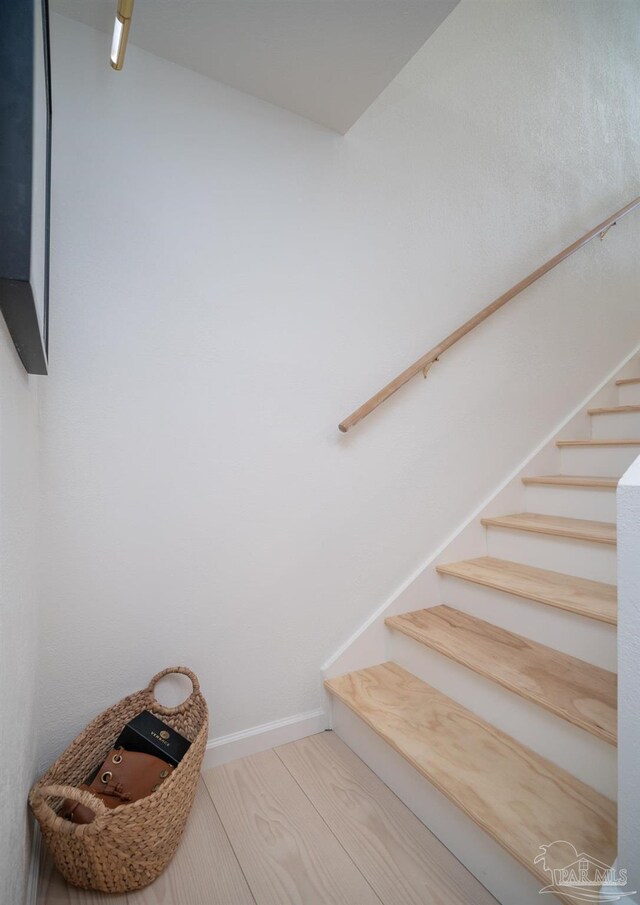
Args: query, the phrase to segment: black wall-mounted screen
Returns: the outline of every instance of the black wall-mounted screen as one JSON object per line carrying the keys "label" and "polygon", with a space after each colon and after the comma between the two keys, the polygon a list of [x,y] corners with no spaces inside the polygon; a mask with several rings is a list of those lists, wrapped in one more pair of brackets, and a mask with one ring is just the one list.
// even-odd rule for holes
{"label": "black wall-mounted screen", "polygon": [[51,98],[48,0],[0,0],[0,308],[23,365],[30,374],[46,374],[48,355],[50,180],[51,141]]}

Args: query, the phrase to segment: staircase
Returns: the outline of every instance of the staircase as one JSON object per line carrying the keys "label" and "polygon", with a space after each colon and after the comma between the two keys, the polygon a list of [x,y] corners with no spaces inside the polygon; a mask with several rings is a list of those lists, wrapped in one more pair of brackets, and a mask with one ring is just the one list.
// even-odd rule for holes
{"label": "staircase", "polygon": [[[486,546],[473,558],[437,565],[440,599],[425,601],[429,608],[386,618],[388,661],[324,681],[333,700],[333,728],[505,905],[531,905],[540,901],[539,890],[554,883],[550,869],[568,867],[572,850],[610,866],[616,860],[616,516],[615,493],[618,479],[640,452],[640,377],[616,380],[618,405],[588,409],[591,439],[556,441],[560,474],[522,477],[523,512],[482,518]],[[552,886],[550,900],[576,903],[565,886]]]}

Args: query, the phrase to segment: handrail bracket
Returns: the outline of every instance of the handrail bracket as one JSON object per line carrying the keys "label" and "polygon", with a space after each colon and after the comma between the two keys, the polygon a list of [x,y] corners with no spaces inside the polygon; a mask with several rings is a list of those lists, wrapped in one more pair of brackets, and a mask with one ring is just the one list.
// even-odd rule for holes
{"label": "handrail bracket", "polygon": [[423,375],[424,379],[426,379],[430,370],[435,363],[439,361],[439,357],[437,357],[431,361],[424,366],[422,370]]}

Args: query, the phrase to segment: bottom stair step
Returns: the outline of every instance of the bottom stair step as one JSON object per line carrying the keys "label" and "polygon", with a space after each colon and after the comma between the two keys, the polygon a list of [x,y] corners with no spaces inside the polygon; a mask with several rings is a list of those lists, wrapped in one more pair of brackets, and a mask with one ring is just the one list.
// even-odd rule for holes
{"label": "bottom stair step", "polygon": [[[616,858],[616,809],[613,802],[393,663],[385,663],[325,681],[326,688],[355,713],[441,792],[460,808],[545,886],[550,880],[541,863],[535,864],[541,845],[567,839],[577,850],[610,865]],[[546,868],[563,868],[567,863],[554,863],[555,846],[549,849],[545,864]]]}

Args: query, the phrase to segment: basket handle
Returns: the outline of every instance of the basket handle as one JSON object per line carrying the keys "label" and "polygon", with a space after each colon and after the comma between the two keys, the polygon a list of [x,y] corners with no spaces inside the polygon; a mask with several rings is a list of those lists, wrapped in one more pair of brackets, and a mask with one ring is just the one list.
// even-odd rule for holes
{"label": "basket handle", "polygon": [[31,804],[35,815],[43,822],[46,817],[46,822],[57,829],[63,829],[71,833],[82,829],[85,833],[88,827],[94,826],[94,823],[82,825],[74,823],[59,816],[48,803],[46,799],[52,797],[57,797],[76,801],[84,805],[94,812],[97,817],[101,816],[109,811],[104,803],[90,792],[66,785],[51,784],[41,787],[37,786],[32,789],[31,796]]}
{"label": "basket handle", "polygon": [[[196,674],[187,667],[179,666],[167,668],[159,672],[150,680],[149,684],[145,690],[153,697],[156,703],[156,708],[161,712],[168,714],[180,712],[184,708],[191,702],[194,697],[200,693],[200,684]],[[179,674],[186,675],[190,680],[193,686],[191,694],[180,704],[174,707],[168,707],[160,704],[155,697],[155,687],[160,680],[165,676],[170,674]]]}

